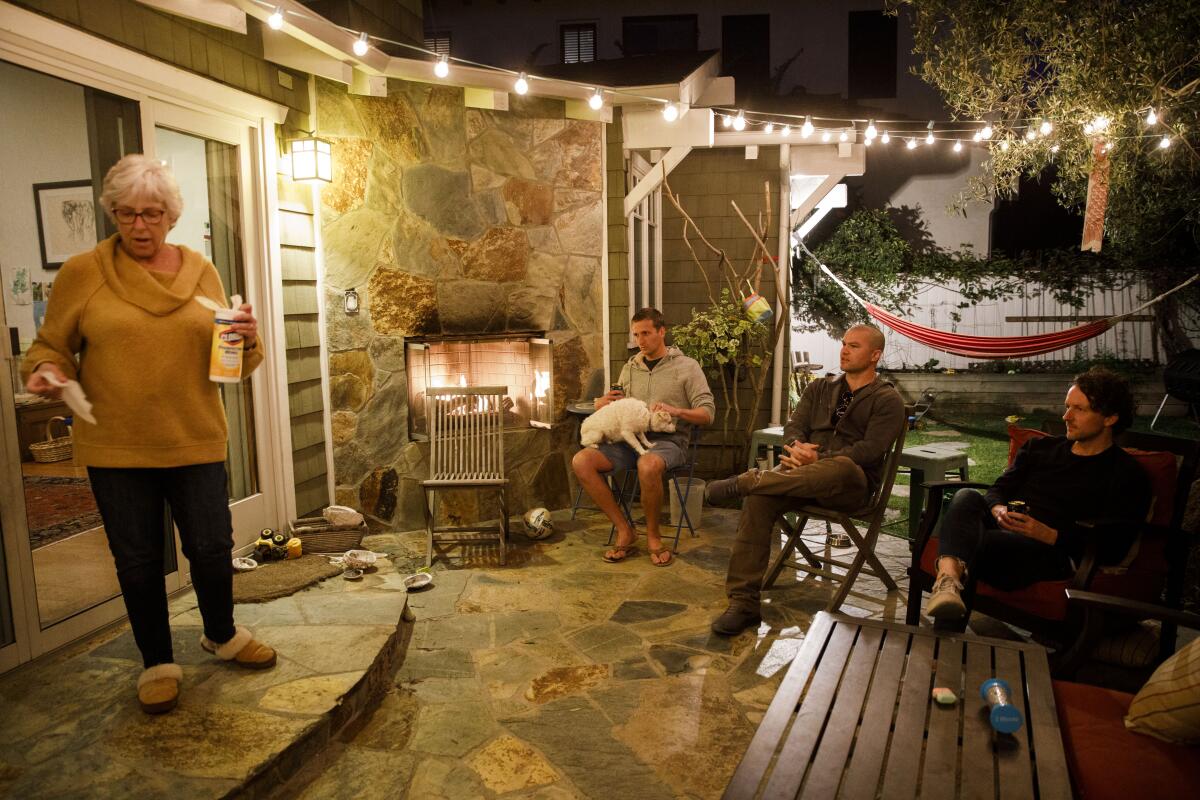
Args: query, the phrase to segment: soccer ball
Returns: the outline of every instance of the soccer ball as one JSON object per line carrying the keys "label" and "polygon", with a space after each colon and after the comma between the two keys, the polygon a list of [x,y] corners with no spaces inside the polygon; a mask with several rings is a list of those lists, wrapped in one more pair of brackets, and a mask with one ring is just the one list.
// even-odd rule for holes
{"label": "soccer ball", "polygon": [[525,512],[523,519],[525,526],[525,533],[528,538],[538,540],[549,537],[553,532],[553,521],[550,513],[546,508],[538,507]]}

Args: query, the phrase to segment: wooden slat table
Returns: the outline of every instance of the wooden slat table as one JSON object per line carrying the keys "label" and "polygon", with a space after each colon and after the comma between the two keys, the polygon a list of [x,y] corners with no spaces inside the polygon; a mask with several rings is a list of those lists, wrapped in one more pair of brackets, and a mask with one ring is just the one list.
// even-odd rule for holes
{"label": "wooden slat table", "polygon": [[[1046,652],[1041,646],[959,634],[943,635],[927,629],[819,612],[723,796],[727,798],[1041,798],[1049,800],[1072,797],[1052,692]],[[1009,683],[1026,723],[1014,736],[994,737],[978,687],[988,677],[1001,677]],[[939,706],[930,699],[933,686],[949,686],[960,698],[955,706]]]}

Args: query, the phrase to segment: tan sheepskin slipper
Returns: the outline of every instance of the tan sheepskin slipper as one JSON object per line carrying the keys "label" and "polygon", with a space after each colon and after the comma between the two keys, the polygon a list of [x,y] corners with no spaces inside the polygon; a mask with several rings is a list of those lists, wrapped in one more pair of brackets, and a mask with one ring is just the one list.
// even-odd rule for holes
{"label": "tan sheepskin slipper", "polygon": [[164,663],[145,669],[141,674],[137,682],[138,699],[143,711],[149,714],[160,714],[170,711],[176,707],[179,694],[179,685],[183,677],[182,669],[175,663]]}
{"label": "tan sheepskin slipper", "polygon": [[203,649],[223,660],[233,662],[241,666],[252,669],[268,669],[276,664],[277,656],[272,648],[254,639],[249,629],[237,625],[235,636],[225,644],[217,645],[202,634],[200,642]]}

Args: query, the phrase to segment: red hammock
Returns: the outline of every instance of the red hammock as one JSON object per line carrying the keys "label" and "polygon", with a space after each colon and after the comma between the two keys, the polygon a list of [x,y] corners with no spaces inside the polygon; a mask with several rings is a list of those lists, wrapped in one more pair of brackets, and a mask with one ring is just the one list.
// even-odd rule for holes
{"label": "red hammock", "polygon": [[1101,320],[1046,334],[1014,337],[974,336],[952,333],[918,325],[891,314],[870,303],[864,305],[869,315],[882,324],[911,339],[939,350],[961,356],[988,359],[1007,359],[1033,356],[1062,349],[1099,335],[1110,328],[1119,317]]}

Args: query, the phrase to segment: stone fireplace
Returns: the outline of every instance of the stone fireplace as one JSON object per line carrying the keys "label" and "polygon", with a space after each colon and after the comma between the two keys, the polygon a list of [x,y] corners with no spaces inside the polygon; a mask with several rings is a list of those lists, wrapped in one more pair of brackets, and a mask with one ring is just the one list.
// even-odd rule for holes
{"label": "stone fireplace", "polygon": [[[419,482],[428,477],[430,447],[425,430],[424,392],[434,385],[505,385],[513,406],[503,435],[509,506],[514,515],[534,506],[561,508],[571,505],[570,460],[577,446],[577,424],[566,411],[604,361],[603,243],[604,239],[603,123],[566,118],[562,101],[512,97],[509,112],[467,108],[462,88],[389,80],[387,97],[352,96],[338,83],[316,79],[319,134],[334,143],[334,181],[321,189],[321,248],[324,261],[324,342],[328,348],[330,423],[336,502],[362,510],[376,529],[410,530],[424,527],[424,495]],[[318,371],[302,370],[321,342],[297,321],[289,330],[289,384],[295,412],[312,409],[302,424],[293,419],[293,440],[305,446],[303,459],[322,460]],[[446,493],[440,513],[465,523],[496,518],[496,508],[473,492]],[[346,294],[353,289],[360,301],[356,314],[347,311]]]}
{"label": "stone fireplace", "polygon": [[417,441],[428,440],[425,396],[426,388],[497,386],[506,386],[504,428],[551,428],[554,410],[552,345],[542,332],[526,334],[430,337],[409,337],[405,341],[410,438]]}

